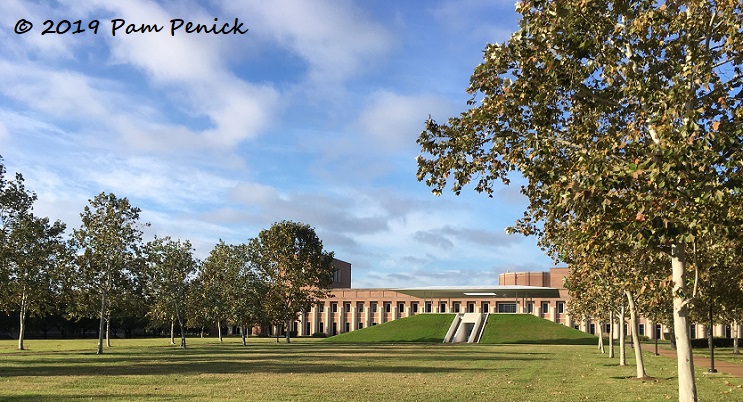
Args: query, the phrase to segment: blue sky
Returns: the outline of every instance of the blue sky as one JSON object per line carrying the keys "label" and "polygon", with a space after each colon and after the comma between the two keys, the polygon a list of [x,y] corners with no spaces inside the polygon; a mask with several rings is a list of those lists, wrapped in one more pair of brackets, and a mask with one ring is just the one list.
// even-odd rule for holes
{"label": "blue sky", "polygon": [[[513,1],[474,0],[452,1],[238,1],[112,1],[102,0],[46,1],[3,0],[0,6],[0,151],[9,172],[23,172],[28,187],[39,194],[36,212],[79,228],[79,215],[90,198],[103,191],[125,197],[142,209],[141,220],[152,223],[145,234],[189,239],[202,259],[221,238],[230,243],[245,242],[278,220],[293,220],[313,225],[328,251],[353,264],[353,287],[386,287],[496,284],[499,272],[546,270],[552,263],[536,245],[536,239],[506,235],[504,229],[521,216],[526,204],[516,184],[499,188],[492,200],[468,188],[458,198],[449,192],[437,198],[416,177],[417,138],[429,114],[439,122],[466,109],[468,79],[488,42],[503,42],[518,24]],[[243,35],[169,33],[171,18],[211,25],[215,20],[232,23],[237,17],[249,31]],[[41,35],[45,20],[60,21],[100,21],[97,35],[90,32]],[[124,19],[127,25],[157,24],[163,31],[111,35],[111,19]],[[14,25],[22,18],[34,24],[26,34],[14,34]]]}

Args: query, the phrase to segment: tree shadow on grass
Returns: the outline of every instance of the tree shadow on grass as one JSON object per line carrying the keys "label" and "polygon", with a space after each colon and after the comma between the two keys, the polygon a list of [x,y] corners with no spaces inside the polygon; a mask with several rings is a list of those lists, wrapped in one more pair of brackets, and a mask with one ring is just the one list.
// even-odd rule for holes
{"label": "tree shadow on grass", "polygon": [[109,350],[102,355],[63,352],[25,355],[15,354],[12,358],[0,360],[0,377],[43,376],[107,376],[130,375],[172,375],[276,373],[447,373],[498,370],[500,368],[460,367],[441,362],[512,361],[544,360],[533,353],[486,353],[465,349],[440,349],[432,354],[421,348],[389,347],[376,348],[350,347],[326,349],[306,346],[295,348],[287,345],[279,347],[198,347],[189,349],[165,348]]}

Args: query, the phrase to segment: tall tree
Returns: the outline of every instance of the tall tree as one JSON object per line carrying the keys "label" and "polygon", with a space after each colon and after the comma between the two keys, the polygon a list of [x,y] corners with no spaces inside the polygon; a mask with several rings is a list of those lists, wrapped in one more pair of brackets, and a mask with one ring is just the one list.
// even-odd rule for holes
{"label": "tall tree", "polygon": [[33,215],[32,211],[33,203],[36,199],[36,194],[26,190],[22,175],[16,174],[15,180],[9,182],[4,179],[4,167],[0,157],[0,279],[0,307],[9,313],[14,311],[19,313],[19,326],[18,349],[23,351],[27,317],[46,314],[52,311],[56,305],[59,283],[58,271],[65,257],[65,249],[62,237],[66,225],[58,221],[51,224],[48,218],[40,218]]}
{"label": "tall tree", "polygon": [[521,191],[531,200],[525,217],[527,233],[540,233],[538,223],[574,219],[580,222],[602,221],[613,230],[623,230],[633,238],[633,247],[651,246],[670,255],[673,286],[674,323],[678,360],[679,401],[696,401],[697,397],[688,331],[690,302],[686,264],[687,245],[700,235],[728,236],[742,217],[730,212],[743,186],[743,91],[743,5],[739,0],[713,1],[558,1],[528,0],[518,2],[519,28],[506,43],[487,45],[484,60],[471,77],[472,109],[440,126],[431,119],[418,141],[427,157],[418,158],[419,176],[439,194],[451,178],[455,193],[474,180],[476,190],[490,194],[497,179],[508,183],[508,172],[518,169],[528,181]]}
{"label": "tall tree", "polygon": [[92,316],[95,299],[98,299],[99,335],[97,353],[102,355],[104,334],[108,334],[110,330],[111,305],[117,301],[117,296],[134,287],[135,282],[141,274],[142,226],[139,222],[140,209],[131,205],[127,198],[118,198],[113,194],[101,193],[92,199],[81,214],[82,226],[73,231],[72,244],[78,250],[76,270],[71,276],[74,298],[72,307],[77,309],[72,313],[81,316]]}
{"label": "tall tree", "polygon": [[290,343],[291,323],[306,306],[316,303],[318,299],[328,297],[335,269],[332,263],[335,253],[324,251],[322,243],[311,226],[290,221],[275,222],[269,229],[261,231],[257,237],[250,240],[248,246],[250,262],[267,288],[265,300],[271,305],[271,316],[286,326],[286,341]]}
{"label": "tall tree", "polygon": [[202,264],[198,279],[199,300],[203,313],[216,323],[219,340],[223,341],[222,326],[225,320],[235,324],[234,318],[235,305],[240,302],[240,296],[236,289],[239,273],[243,266],[247,265],[247,255],[243,246],[228,245],[221,239]]}
{"label": "tall tree", "polygon": [[169,237],[161,238],[156,237],[153,241],[149,242],[146,247],[148,265],[147,269],[146,292],[150,300],[148,313],[151,317],[162,320],[178,321],[181,338],[181,347],[186,348],[185,328],[186,312],[186,297],[190,280],[196,271],[197,263],[193,256],[193,249],[189,241],[173,240]]}

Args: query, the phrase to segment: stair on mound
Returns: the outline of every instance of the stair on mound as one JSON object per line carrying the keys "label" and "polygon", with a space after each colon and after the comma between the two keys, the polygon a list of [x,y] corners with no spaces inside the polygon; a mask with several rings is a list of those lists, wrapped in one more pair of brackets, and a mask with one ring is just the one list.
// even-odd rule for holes
{"label": "stair on mound", "polygon": [[488,313],[460,313],[455,315],[452,323],[444,339],[444,343],[479,343],[484,328],[488,317]]}

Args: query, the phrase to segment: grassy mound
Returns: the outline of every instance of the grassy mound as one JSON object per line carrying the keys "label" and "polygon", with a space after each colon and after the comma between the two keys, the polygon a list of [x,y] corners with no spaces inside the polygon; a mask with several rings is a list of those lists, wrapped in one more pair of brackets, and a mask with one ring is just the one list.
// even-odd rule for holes
{"label": "grassy mound", "polygon": [[454,318],[454,314],[421,314],[410,317],[407,317],[382,324],[350,332],[340,334],[323,340],[325,342],[352,343],[408,342],[442,342]]}
{"label": "grassy mound", "polygon": [[490,314],[485,330],[479,343],[490,344],[553,344],[576,345],[595,344],[599,341],[596,336],[531,315],[523,314]]}

